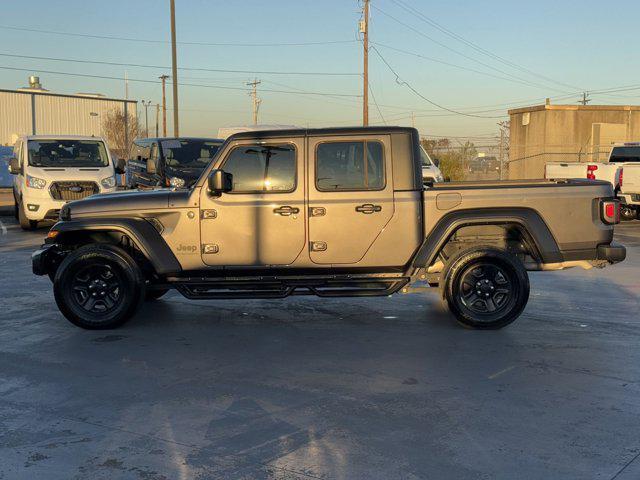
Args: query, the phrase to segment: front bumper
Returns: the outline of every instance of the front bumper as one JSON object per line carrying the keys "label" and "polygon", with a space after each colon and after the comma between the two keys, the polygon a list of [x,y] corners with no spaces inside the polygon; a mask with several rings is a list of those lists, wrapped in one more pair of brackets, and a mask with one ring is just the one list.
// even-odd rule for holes
{"label": "front bumper", "polygon": [[608,245],[599,245],[597,249],[597,260],[604,260],[612,264],[618,263],[623,261],[626,257],[626,248],[622,245],[616,243],[612,243]]}
{"label": "front bumper", "polygon": [[55,272],[58,266],[65,256],[63,254],[56,244],[44,244],[39,249],[32,253],[32,270],[35,275],[41,276],[50,274],[51,272]]}

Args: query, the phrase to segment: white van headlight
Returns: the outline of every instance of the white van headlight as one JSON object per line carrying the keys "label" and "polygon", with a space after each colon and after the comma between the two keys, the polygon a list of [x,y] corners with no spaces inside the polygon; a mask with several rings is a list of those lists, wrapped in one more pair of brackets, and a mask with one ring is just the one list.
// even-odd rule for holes
{"label": "white van headlight", "polygon": [[114,188],[116,184],[116,181],[115,176],[111,176],[103,179],[100,182],[103,188],[107,189]]}
{"label": "white van headlight", "polygon": [[170,186],[176,188],[180,188],[185,186],[185,180],[181,178],[175,177],[171,177],[169,183]]}
{"label": "white van headlight", "polygon": [[42,179],[28,175],[26,177],[26,182],[28,187],[36,189],[43,189],[46,185],[46,180]]}

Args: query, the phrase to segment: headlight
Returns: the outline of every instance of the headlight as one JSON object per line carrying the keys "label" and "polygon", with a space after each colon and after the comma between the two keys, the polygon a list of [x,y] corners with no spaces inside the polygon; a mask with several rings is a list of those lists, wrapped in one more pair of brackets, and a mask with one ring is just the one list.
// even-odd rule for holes
{"label": "headlight", "polygon": [[175,177],[171,177],[169,183],[170,186],[176,188],[180,188],[185,186],[185,180],[181,178]]}
{"label": "headlight", "polygon": [[100,182],[103,188],[107,189],[114,188],[116,184],[115,176],[111,176],[103,179]]}
{"label": "headlight", "polygon": [[38,189],[42,189],[46,186],[46,181],[42,179],[28,175],[27,174],[26,180],[27,186],[31,188]]}
{"label": "headlight", "polygon": [[441,175],[443,174],[439,174],[437,175],[436,176],[436,181],[439,182],[443,182],[444,180],[443,176]]}

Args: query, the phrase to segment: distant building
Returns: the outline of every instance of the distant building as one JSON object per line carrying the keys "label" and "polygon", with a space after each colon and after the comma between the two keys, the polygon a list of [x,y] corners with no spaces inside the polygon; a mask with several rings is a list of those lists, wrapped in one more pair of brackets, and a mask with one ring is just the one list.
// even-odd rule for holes
{"label": "distant building", "polygon": [[54,134],[103,136],[102,127],[103,120],[107,114],[115,110],[137,118],[137,101],[108,98],[100,94],[81,93],[70,95],[52,93],[43,88],[38,77],[29,77],[29,87],[12,90],[0,89],[0,145],[12,145],[19,134]]}
{"label": "distant building", "polygon": [[544,178],[544,165],[548,162],[573,162],[604,161],[608,156],[612,142],[640,141],[640,106],[602,105],[553,105],[547,104],[510,110],[509,178]]}

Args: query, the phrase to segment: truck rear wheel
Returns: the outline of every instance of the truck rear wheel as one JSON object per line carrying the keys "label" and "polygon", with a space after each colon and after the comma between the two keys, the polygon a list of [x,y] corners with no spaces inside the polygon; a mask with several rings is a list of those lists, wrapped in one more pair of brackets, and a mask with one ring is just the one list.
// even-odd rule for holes
{"label": "truck rear wheel", "polygon": [[59,309],[70,322],[82,328],[95,330],[116,328],[131,318],[145,297],[145,287],[143,274],[133,259],[123,250],[116,246],[101,244],[91,244],[79,248],[67,256],[57,270],[54,280],[54,296]]}
{"label": "truck rear wheel", "polygon": [[443,297],[452,313],[463,326],[474,329],[499,329],[513,322],[523,311],[528,301],[530,286],[527,272],[518,257],[492,247],[477,247],[472,249],[462,251],[451,258],[444,271],[442,284]]}
{"label": "truck rear wheel", "polygon": [[620,207],[620,215],[623,220],[628,221],[635,220],[638,216],[638,210],[633,206],[632,206],[625,204],[621,204]]}

